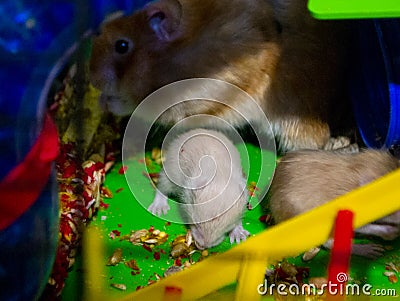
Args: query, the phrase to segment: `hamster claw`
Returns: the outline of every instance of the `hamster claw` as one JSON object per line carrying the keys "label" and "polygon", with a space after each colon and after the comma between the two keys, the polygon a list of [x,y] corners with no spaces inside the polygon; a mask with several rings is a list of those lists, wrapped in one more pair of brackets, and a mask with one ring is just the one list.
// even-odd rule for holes
{"label": "hamster claw", "polygon": [[236,226],[235,227],[229,234],[230,239],[230,243],[233,244],[234,242],[239,243],[242,241],[245,241],[250,234],[250,232],[249,232],[243,228],[242,224],[240,224]]}

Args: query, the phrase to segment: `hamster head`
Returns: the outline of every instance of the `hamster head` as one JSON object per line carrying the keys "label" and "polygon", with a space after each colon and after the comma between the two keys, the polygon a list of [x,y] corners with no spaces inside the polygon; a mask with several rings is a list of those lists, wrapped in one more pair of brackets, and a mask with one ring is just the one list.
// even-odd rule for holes
{"label": "hamster head", "polygon": [[90,80],[95,87],[102,91],[104,104],[108,110],[118,115],[129,115],[140,101],[153,90],[154,74],[153,70],[159,48],[172,39],[175,25],[180,19],[180,4],[176,1],[167,1],[171,3],[166,10],[161,7],[157,10],[155,5],[150,5],[145,9],[130,16],[126,16],[111,20],[103,25],[100,35],[94,38],[93,43],[90,64]]}
{"label": "hamster head", "polygon": [[[229,232],[239,223],[240,223],[244,213],[247,200],[245,190],[236,202],[228,197],[231,197],[225,193],[223,197],[234,204],[222,213],[203,222],[191,224],[190,227],[196,246],[200,249],[206,249],[217,245],[221,243]],[[213,215],[214,210],[212,207],[205,210],[200,210],[201,214]],[[199,210],[197,208],[195,213],[199,214]]]}
{"label": "hamster head", "polygon": [[94,86],[103,92],[103,103],[111,111],[119,115],[129,115],[142,100],[153,91],[165,85],[182,79],[203,77],[222,79],[246,89],[250,87],[258,91],[261,83],[267,82],[264,73],[275,65],[276,48],[274,43],[276,31],[272,13],[267,4],[263,0],[249,1],[242,0],[228,1],[196,0],[160,0],[148,4],[142,9],[129,16],[120,17],[107,22],[102,26],[100,35],[94,38],[90,66],[91,81]]}

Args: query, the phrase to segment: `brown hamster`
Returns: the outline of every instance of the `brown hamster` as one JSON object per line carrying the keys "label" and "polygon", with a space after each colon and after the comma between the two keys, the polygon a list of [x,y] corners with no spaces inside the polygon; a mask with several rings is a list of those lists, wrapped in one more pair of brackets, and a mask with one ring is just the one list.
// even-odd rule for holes
{"label": "brown hamster", "polygon": [[[295,151],[287,153],[278,163],[269,193],[269,203],[272,216],[277,223],[281,222],[305,212],[372,181],[400,167],[399,161],[387,151],[367,149],[353,154],[325,151]],[[400,236],[400,210],[388,216],[355,230],[357,233],[380,237],[386,240],[392,240]],[[375,250],[363,250],[357,247],[351,251],[356,254],[368,257],[375,257],[384,251],[381,247],[373,246]]]}
{"label": "brown hamster", "polygon": [[[305,148],[323,148],[330,136],[329,122],[334,114],[332,110],[341,106],[345,72],[344,46],[348,44],[347,33],[351,31],[340,21],[319,21],[312,18],[306,8],[307,0],[278,1],[256,0],[158,0],[131,15],[115,19],[104,24],[100,35],[94,39],[90,67],[92,84],[103,92],[102,103],[112,112],[122,115],[129,115],[145,97],[160,87],[178,80],[193,78],[212,78],[226,81],[239,87],[253,97],[264,111],[272,124],[272,128],[282,150]],[[236,116],[226,112],[229,108],[213,102],[195,100],[189,105],[167,111],[161,122],[166,125],[175,123],[187,116],[202,113],[235,120]],[[341,119],[345,119],[346,112],[351,115],[350,110],[342,110]]]}
{"label": "brown hamster", "polygon": [[173,194],[177,196],[182,204],[181,212],[184,222],[190,225],[192,235],[198,248],[208,248],[219,244],[224,239],[226,234],[229,233],[231,243],[245,240],[249,233],[242,227],[242,217],[246,209],[248,194],[245,178],[242,171],[240,156],[232,142],[223,134],[214,130],[196,129],[180,135],[171,141],[166,148],[164,166],[159,178],[155,199],[149,207],[149,211],[156,215],[166,214],[169,209],[167,196]]}

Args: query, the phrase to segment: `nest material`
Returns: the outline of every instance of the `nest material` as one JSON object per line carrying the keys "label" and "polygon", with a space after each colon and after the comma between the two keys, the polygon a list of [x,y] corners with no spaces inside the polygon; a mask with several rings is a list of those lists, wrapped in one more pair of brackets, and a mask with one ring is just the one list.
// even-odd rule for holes
{"label": "nest material", "polygon": [[82,231],[91,219],[100,205],[102,194],[101,186],[105,178],[106,171],[114,163],[115,151],[119,146],[121,121],[109,114],[102,111],[98,102],[100,92],[91,86],[88,80],[88,67],[85,63],[83,74],[78,72],[76,65],[72,66],[66,76],[62,81],[62,85],[50,106],[50,110],[56,123],[60,139],[60,154],[56,162],[57,177],[59,192],[59,203],[60,217],[59,238],[55,261],[50,277],[41,299],[46,300],[55,300],[60,298],[69,270],[74,263],[77,250],[81,242]]}

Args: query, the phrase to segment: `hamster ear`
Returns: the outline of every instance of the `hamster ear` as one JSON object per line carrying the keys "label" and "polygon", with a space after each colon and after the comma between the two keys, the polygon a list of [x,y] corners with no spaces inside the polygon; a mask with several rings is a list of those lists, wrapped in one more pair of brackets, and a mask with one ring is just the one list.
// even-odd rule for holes
{"label": "hamster ear", "polygon": [[161,0],[156,2],[150,3],[146,6],[146,10],[148,19],[148,23],[150,27],[156,35],[159,40],[165,42],[170,42],[176,39],[179,35],[179,27],[181,19],[182,12],[182,8],[180,3],[176,0]]}

